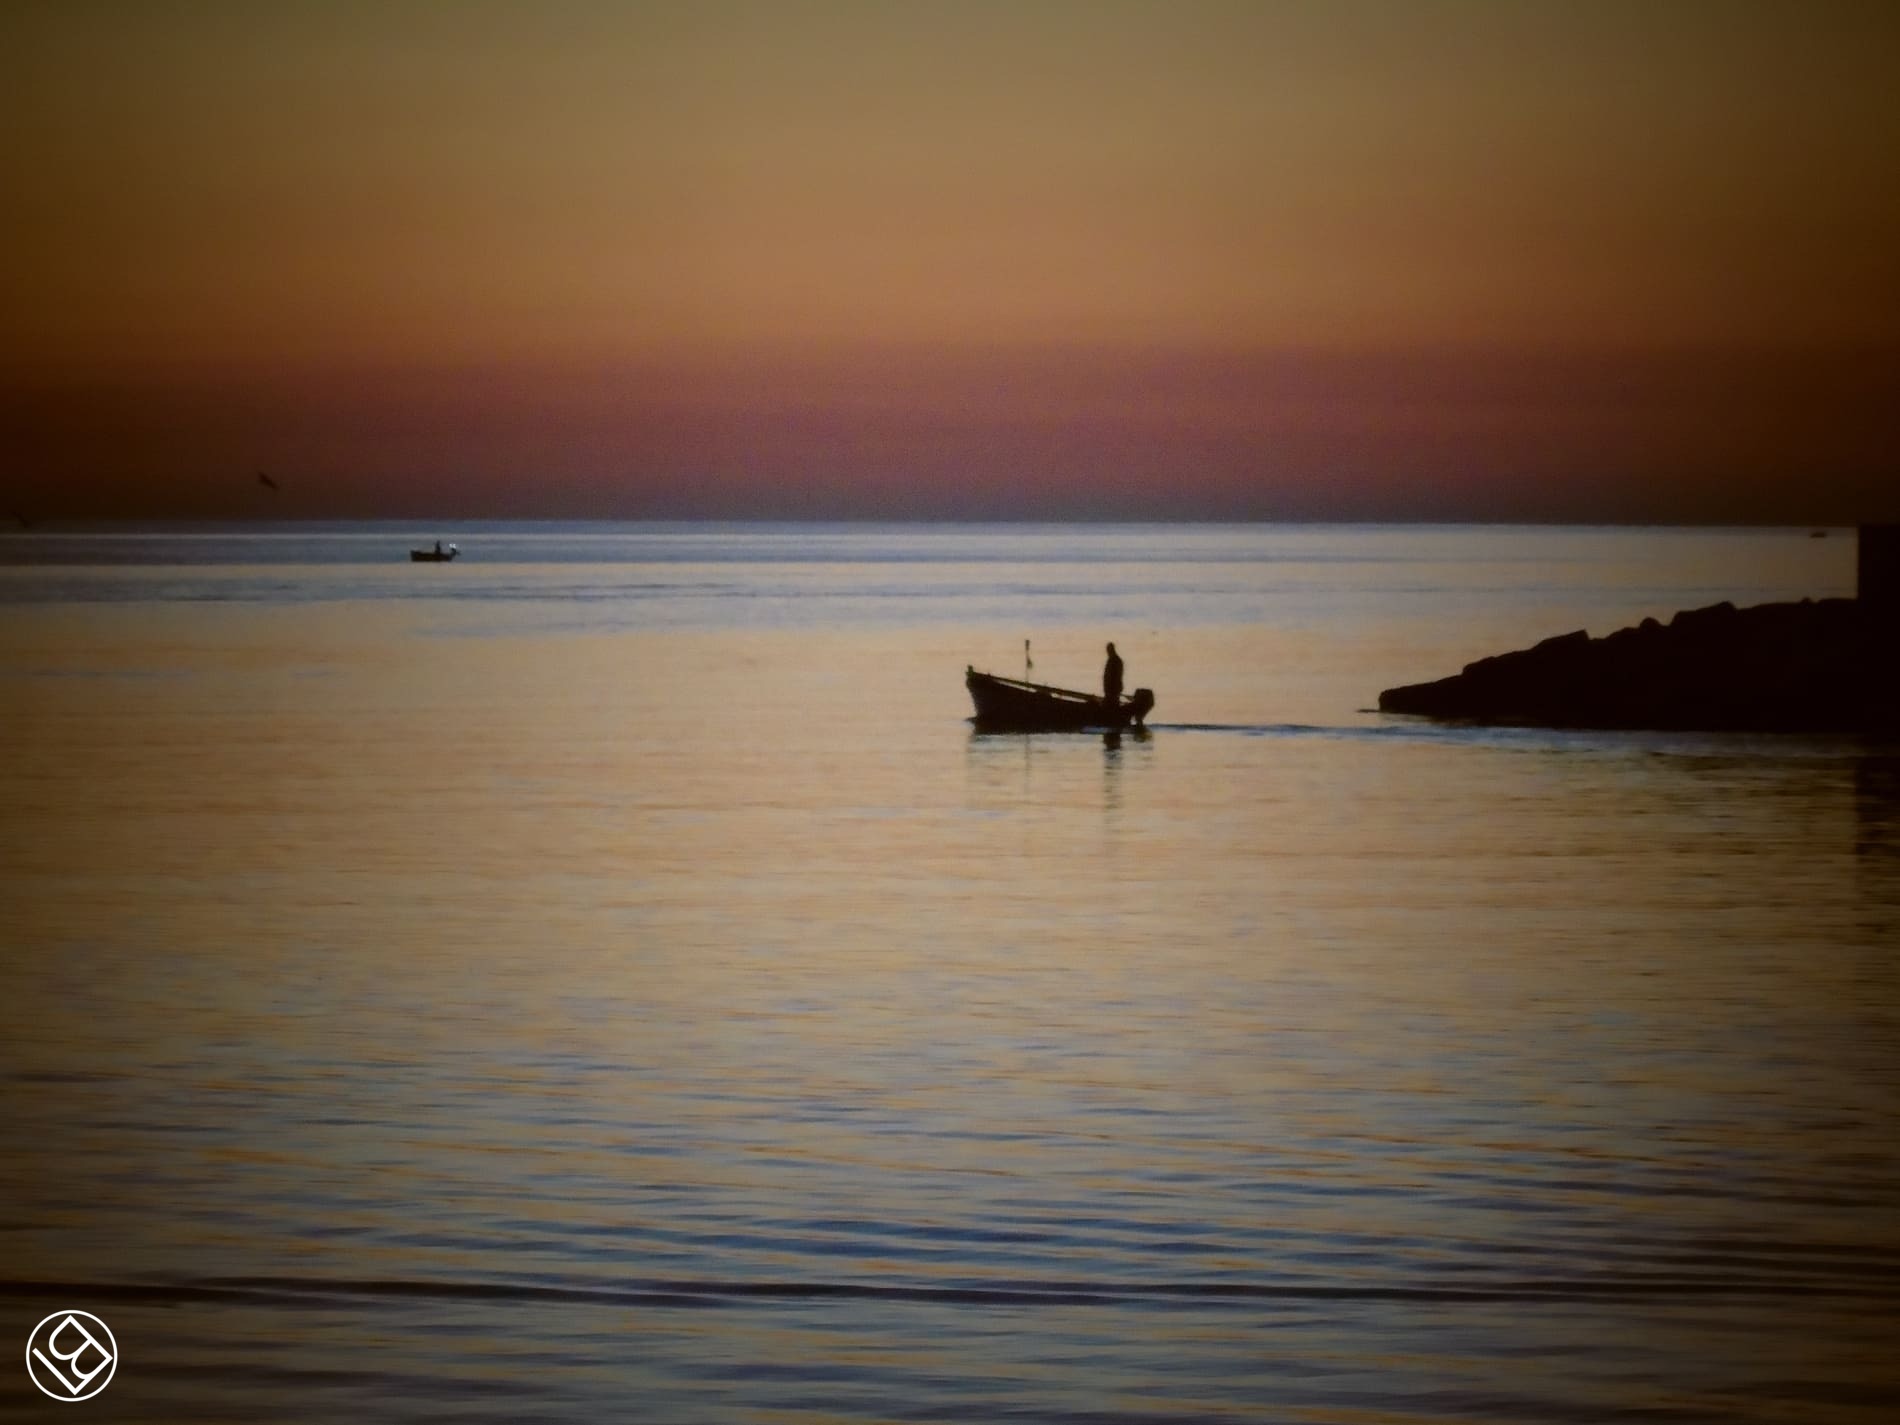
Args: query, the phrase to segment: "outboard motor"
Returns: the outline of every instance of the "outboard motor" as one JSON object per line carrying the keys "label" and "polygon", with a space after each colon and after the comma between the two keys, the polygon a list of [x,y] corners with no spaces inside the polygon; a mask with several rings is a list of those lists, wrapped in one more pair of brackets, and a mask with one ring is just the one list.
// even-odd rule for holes
{"label": "outboard motor", "polygon": [[1145,718],[1155,705],[1155,696],[1149,688],[1138,688],[1131,697],[1127,710],[1133,725],[1142,726]]}

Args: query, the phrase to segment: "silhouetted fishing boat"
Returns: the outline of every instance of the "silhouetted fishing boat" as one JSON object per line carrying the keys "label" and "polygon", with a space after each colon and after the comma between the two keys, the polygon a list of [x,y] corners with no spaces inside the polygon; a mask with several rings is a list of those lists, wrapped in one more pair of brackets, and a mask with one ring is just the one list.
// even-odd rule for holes
{"label": "silhouetted fishing boat", "polygon": [[448,562],[453,560],[460,554],[457,546],[452,543],[445,547],[438,544],[433,550],[411,548],[410,557],[413,562]]}
{"label": "silhouetted fishing boat", "polygon": [[1152,691],[1143,687],[1111,708],[1102,697],[975,671],[973,667],[966,668],[966,684],[975,707],[973,721],[981,731],[1071,731],[1140,727],[1155,701]]}

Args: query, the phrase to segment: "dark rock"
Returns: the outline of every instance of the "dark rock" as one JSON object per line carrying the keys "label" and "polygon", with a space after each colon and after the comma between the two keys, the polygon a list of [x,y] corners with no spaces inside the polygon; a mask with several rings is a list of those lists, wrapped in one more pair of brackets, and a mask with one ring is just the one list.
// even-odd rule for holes
{"label": "dark rock", "polygon": [[1651,618],[1596,640],[1582,630],[1543,640],[1532,647],[1478,660],[1453,677],[1383,691],[1380,710],[1479,723],[1575,727],[1820,732],[1900,733],[1900,686],[1893,625],[1849,598],[1737,608],[1730,601],[1676,614],[1666,627]]}
{"label": "dark rock", "polygon": [[1739,612],[1731,601],[1723,601],[1701,609],[1680,611],[1673,616],[1668,626],[1673,629],[1705,628],[1718,625]]}

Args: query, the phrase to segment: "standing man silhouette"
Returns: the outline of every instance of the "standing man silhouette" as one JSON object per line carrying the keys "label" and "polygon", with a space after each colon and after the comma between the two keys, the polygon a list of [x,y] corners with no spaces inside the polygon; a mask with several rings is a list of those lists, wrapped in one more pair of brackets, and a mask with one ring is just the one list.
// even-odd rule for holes
{"label": "standing man silhouette", "polygon": [[1104,700],[1111,718],[1118,718],[1120,713],[1120,701],[1123,684],[1123,662],[1111,641],[1107,646],[1107,658],[1103,673]]}

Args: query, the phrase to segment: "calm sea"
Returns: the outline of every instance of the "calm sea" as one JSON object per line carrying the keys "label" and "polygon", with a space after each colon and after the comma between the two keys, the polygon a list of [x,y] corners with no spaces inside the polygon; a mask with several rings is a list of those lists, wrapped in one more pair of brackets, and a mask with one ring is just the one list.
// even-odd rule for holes
{"label": "calm sea", "polygon": [[[0,536],[0,914],[6,1149],[0,1169],[0,1332],[18,1354],[47,1312],[90,1310],[115,1333],[117,1374],[94,1401],[55,1405],[10,1366],[0,1416],[76,1420],[859,1422],[1887,1422],[1900,1402],[1900,752],[1854,741],[1446,729],[1371,712],[1379,690],[1577,627],[1597,633],[1689,606],[1851,593],[1852,532],[1209,526],[341,525],[22,532]],[[1092,687],[1109,638],[1158,701],[1150,737],[973,735],[963,669],[1022,673],[1026,638],[1039,680]],[[456,539],[455,565],[410,565],[408,546]]]}

